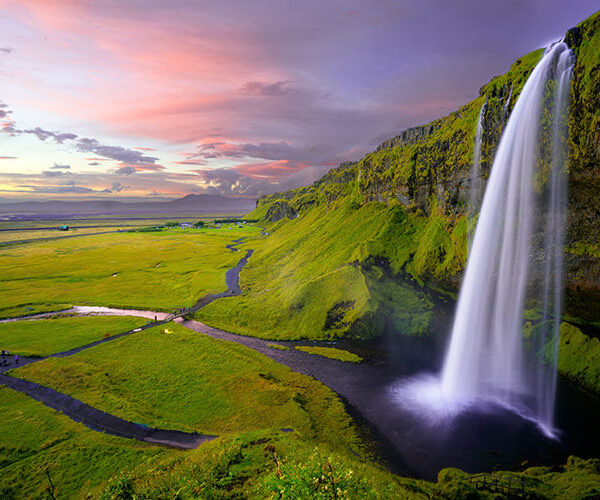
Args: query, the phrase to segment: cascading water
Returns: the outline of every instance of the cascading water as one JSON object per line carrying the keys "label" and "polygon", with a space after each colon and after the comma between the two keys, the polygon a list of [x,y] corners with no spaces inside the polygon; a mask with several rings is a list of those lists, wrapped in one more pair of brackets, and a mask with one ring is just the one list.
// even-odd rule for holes
{"label": "cascading water", "polygon": [[[472,227],[473,224],[480,207],[482,195],[481,157],[482,142],[483,136],[483,122],[487,105],[487,100],[482,106],[478,118],[474,146],[473,159],[470,176],[469,196],[468,205],[468,210],[470,222],[469,226]],[[470,234],[470,240],[472,240],[472,234]]]}
{"label": "cascading water", "polygon": [[[459,404],[482,400],[498,402],[537,422],[546,433],[552,434],[558,328],[560,319],[565,191],[565,156],[566,114],[573,55],[562,41],[549,47],[523,87],[501,138],[486,189],[461,288],[450,342],[442,371],[441,394],[444,400]],[[542,320],[528,330],[528,339],[524,335],[524,313],[526,298],[528,304],[540,304]],[[532,290],[537,290],[538,303]]]}
{"label": "cascading water", "polygon": [[502,117],[503,121],[505,120],[508,114],[508,111],[512,97],[513,90],[513,86],[511,85],[510,91],[505,103],[503,107],[503,112]]}

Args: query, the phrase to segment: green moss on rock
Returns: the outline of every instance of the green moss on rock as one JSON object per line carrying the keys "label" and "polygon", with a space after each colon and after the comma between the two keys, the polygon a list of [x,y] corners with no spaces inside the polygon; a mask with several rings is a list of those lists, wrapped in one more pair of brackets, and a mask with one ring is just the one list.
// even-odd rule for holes
{"label": "green moss on rock", "polygon": [[569,323],[563,322],[560,328],[558,367],[560,374],[593,392],[600,393],[600,340],[586,335],[579,329]]}

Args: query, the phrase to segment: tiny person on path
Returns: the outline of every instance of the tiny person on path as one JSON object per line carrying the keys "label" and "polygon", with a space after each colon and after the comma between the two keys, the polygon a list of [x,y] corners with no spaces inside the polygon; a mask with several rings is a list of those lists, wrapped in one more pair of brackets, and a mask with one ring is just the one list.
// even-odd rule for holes
{"label": "tiny person on path", "polygon": [[19,363],[19,357],[20,356],[16,355],[14,357],[15,364],[18,365]]}

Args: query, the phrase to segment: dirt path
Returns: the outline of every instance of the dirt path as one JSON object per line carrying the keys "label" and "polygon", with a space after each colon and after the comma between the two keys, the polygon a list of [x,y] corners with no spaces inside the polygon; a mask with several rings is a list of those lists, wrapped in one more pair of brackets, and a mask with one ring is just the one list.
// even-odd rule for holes
{"label": "dirt path", "polygon": [[93,430],[117,436],[183,449],[192,449],[209,440],[216,438],[216,436],[203,435],[195,433],[188,433],[175,430],[155,429],[139,424],[127,421],[113,415],[103,412],[80,401],[46,387],[27,381],[10,376],[0,374],[0,383],[20,392],[26,394],[49,407],[61,412],[65,415]]}

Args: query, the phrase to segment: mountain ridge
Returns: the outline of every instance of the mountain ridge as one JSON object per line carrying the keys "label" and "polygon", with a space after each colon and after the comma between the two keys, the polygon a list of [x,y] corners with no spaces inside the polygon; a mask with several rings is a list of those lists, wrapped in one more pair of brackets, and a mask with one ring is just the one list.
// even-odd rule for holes
{"label": "mountain ridge", "polygon": [[193,211],[200,211],[206,213],[246,213],[254,207],[254,200],[245,198],[230,198],[219,195],[201,194],[189,194],[181,198],[167,201],[153,201],[125,202],[114,200],[70,201],[62,200],[11,202],[0,204],[0,214],[51,212],[90,213],[96,213],[100,211],[104,213],[177,213]]}

